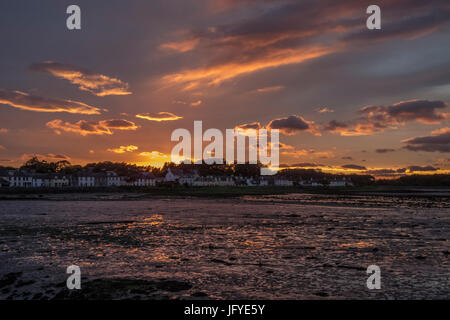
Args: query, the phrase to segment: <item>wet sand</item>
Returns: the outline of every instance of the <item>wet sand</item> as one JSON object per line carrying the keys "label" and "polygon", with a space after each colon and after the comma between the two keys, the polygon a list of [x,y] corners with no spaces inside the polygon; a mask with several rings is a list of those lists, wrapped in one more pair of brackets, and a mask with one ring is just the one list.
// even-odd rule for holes
{"label": "wet sand", "polygon": [[[448,299],[450,295],[450,212],[448,200],[410,197],[304,195],[304,194],[221,199],[170,198],[124,201],[0,201],[0,299],[7,299],[245,299]],[[82,290],[70,291],[65,287],[67,265],[79,265],[82,275]],[[368,290],[366,286],[366,268],[373,263],[381,268],[382,290]]]}

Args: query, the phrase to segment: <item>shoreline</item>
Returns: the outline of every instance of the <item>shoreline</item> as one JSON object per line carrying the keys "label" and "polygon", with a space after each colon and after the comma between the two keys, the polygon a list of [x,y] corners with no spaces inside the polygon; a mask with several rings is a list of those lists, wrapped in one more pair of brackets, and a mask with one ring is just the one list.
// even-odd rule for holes
{"label": "shoreline", "polygon": [[218,186],[208,187],[191,187],[177,186],[175,187],[116,187],[94,188],[62,188],[58,189],[52,188],[7,188],[0,189],[0,200],[41,200],[53,195],[87,195],[91,196],[106,195],[143,195],[147,197],[157,197],[161,196],[166,197],[229,197],[252,196],[276,195],[291,194],[309,194],[361,196],[367,195],[390,196],[404,196],[435,197],[446,197],[450,196],[450,187],[410,186],[378,186],[356,187],[330,187],[326,188],[289,186],[270,186],[254,187],[244,186],[222,187]]}

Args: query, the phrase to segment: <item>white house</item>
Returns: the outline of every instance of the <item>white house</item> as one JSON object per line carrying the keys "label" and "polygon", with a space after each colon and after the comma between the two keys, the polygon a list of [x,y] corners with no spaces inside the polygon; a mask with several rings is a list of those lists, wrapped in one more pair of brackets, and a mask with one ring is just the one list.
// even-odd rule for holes
{"label": "white house", "polygon": [[35,175],[32,180],[32,187],[35,188],[39,188],[44,186],[44,180],[42,175]]}
{"label": "white house", "polygon": [[115,172],[111,171],[107,171],[106,174],[106,186],[110,187],[113,186],[120,186],[121,184],[121,178]]}
{"label": "white house", "polygon": [[5,187],[9,187],[9,180],[6,179],[2,177],[0,177],[0,188]]}
{"label": "white house", "polygon": [[329,186],[332,187],[344,187],[346,186],[346,182],[344,178],[343,180],[334,180],[330,181]]}
{"label": "white house", "polygon": [[137,179],[129,183],[129,185],[142,187],[155,186],[156,184],[156,180],[153,174],[148,172],[141,174]]}
{"label": "white house", "polygon": [[274,181],[274,185],[277,186],[292,186],[294,185],[293,181],[282,178],[275,178]]}
{"label": "white house", "polygon": [[[166,175],[165,176],[164,181],[167,182],[174,182],[178,180],[180,176],[179,175],[181,170],[168,168],[168,171]],[[176,173],[172,172],[175,171]]]}
{"label": "white house", "polygon": [[183,172],[182,170],[175,168],[168,168],[168,171],[164,179],[165,182],[177,182],[182,185],[186,184],[189,185],[193,185],[195,180],[199,178],[198,172],[196,170],[192,170],[188,172]]}
{"label": "white house", "polygon": [[7,174],[7,176],[3,175],[1,178],[7,182],[7,184],[3,183],[3,186],[16,187],[23,188],[27,188],[34,187],[32,188],[47,187],[60,187],[69,185],[69,178],[63,175],[57,174],[38,174],[34,172],[31,173],[26,171],[24,172],[20,171],[10,170]]}
{"label": "white house", "polygon": [[64,174],[51,173],[53,174],[49,174],[42,176],[43,183],[42,186],[46,187],[55,188],[66,187],[70,185],[70,181],[69,176],[63,175]]}
{"label": "white house", "polygon": [[96,180],[94,175],[89,173],[79,173],[75,175],[73,181],[73,185],[77,187],[95,187],[95,184]]}
{"label": "white house", "polygon": [[195,179],[192,183],[192,186],[231,186],[235,185],[234,179],[232,177],[228,176],[208,176],[204,177],[199,177]]}
{"label": "white house", "polygon": [[28,187],[32,187],[32,183],[33,177],[30,175],[18,171],[16,172],[10,173],[9,180],[9,186],[12,187],[22,187],[20,188]]}

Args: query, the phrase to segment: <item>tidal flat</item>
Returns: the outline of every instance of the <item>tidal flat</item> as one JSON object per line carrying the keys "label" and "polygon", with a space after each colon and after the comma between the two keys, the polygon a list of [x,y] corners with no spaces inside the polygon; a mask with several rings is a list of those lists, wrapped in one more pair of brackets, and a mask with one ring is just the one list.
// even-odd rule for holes
{"label": "tidal flat", "polygon": [[[104,199],[100,201],[16,200],[0,201],[0,299],[446,299],[450,298],[450,200],[446,197],[390,196],[287,194],[226,198],[161,197],[150,199]],[[66,267],[77,264],[81,270],[81,290],[66,289]],[[366,286],[367,275],[366,270],[369,265],[378,265],[381,270],[381,290],[369,290]]]}

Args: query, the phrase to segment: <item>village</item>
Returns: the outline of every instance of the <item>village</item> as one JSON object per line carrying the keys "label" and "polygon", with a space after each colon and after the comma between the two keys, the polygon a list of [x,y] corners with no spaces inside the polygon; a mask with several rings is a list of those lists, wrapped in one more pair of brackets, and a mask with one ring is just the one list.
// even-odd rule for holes
{"label": "village", "polygon": [[318,180],[312,179],[300,180],[278,175],[272,176],[255,176],[251,177],[240,175],[200,175],[198,170],[193,169],[185,170],[178,168],[168,168],[165,174],[156,175],[151,172],[142,172],[137,174],[127,175],[120,175],[114,171],[96,172],[89,170],[73,173],[62,172],[48,173],[39,173],[32,169],[9,169],[0,168],[0,188],[88,188],[111,187],[151,187],[169,185],[177,185],[191,187],[224,186],[269,186],[290,187],[294,186],[313,187],[340,187],[353,186],[353,182],[346,177],[334,178],[328,181]]}

